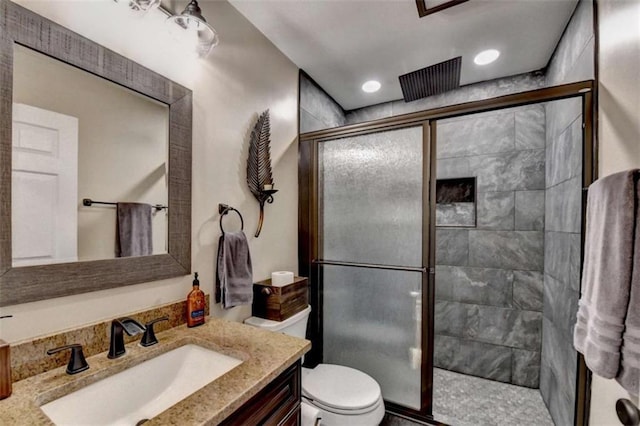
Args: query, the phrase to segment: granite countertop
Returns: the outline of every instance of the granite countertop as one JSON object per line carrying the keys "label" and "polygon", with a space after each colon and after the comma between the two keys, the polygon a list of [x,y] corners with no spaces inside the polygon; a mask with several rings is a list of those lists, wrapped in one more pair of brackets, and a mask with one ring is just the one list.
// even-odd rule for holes
{"label": "granite countertop", "polygon": [[87,371],[74,375],[68,375],[62,367],[13,383],[13,394],[0,402],[0,425],[30,425],[53,424],[39,407],[53,400],[168,351],[186,344],[193,343],[244,360],[241,364],[149,421],[144,425],[216,425],[234,412],[310,349],[311,345],[309,341],[220,319],[208,318],[203,326],[188,328],[183,325],[156,334],[160,344],[147,348],[140,347],[136,341],[126,345],[127,353],[122,357],[115,360],[108,359],[105,352],[87,358],[90,367]]}

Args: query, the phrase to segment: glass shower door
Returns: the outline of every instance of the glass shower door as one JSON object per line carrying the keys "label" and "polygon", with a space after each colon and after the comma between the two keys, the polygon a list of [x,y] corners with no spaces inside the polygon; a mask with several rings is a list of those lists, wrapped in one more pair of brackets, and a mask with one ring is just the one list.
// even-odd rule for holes
{"label": "glass shower door", "polygon": [[320,142],[318,149],[318,173],[319,227],[318,260],[323,296],[323,362],[349,366],[365,372],[379,382],[385,400],[415,410],[422,409],[422,295],[425,272],[423,257],[423,127],[419,126]]}

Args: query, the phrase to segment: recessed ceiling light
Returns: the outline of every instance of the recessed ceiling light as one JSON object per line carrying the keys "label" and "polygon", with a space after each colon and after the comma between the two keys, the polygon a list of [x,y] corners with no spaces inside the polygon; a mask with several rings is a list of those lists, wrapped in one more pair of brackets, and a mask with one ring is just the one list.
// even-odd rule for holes
{"label": "recessed ceiling light", "polygon": [[371,80],[366,82],[362,85],[362,89],[364,92],[371,93],[375,92],[379,90],[381,86],[380,82],[373,80]]}
{"label": "recessed ceiling light", "polygon": [[490,49],[482,51],[475,56],[474,61],[477,65],[486,65],[493,62],[500,56],[500,52],[495,49]]}

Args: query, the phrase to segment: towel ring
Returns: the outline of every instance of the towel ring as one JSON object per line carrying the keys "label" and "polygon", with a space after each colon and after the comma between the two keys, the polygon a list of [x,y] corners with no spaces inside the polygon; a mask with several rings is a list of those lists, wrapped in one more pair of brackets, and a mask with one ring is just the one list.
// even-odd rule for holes
{"label": "towel ring", "polygon": [[230,211],[235,211],[238,215],[240,219],[241,223],[241,231],[243,231],[244,225],[243,217],[242,216],[240,212],[236,209],[228,205],[220,203],[218,207],[219,212],[220,216],[221,214],[219,223],[220,225],[220,229],[223,235],[225,232],[222,223],[223,217]]}

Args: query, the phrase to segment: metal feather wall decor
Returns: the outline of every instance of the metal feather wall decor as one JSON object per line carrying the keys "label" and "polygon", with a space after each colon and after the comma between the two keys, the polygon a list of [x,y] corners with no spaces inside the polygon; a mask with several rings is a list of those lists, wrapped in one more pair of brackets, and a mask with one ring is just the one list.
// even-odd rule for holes
{"label": "metal feather wall decor", "polygon": [[260,206],[260,214],[259,221],[255,237],[259,237],[262,228],[264,217],[264,207],[265,203],[271,204],[274,200],[273,195],[278,191],[274,189],[273,182],[270,153],[270,125],[269,110],[265,110],[259,117],[251,133],[250,140],[249,153],[247,163],[247,183],[251,192],[258,201]]}

